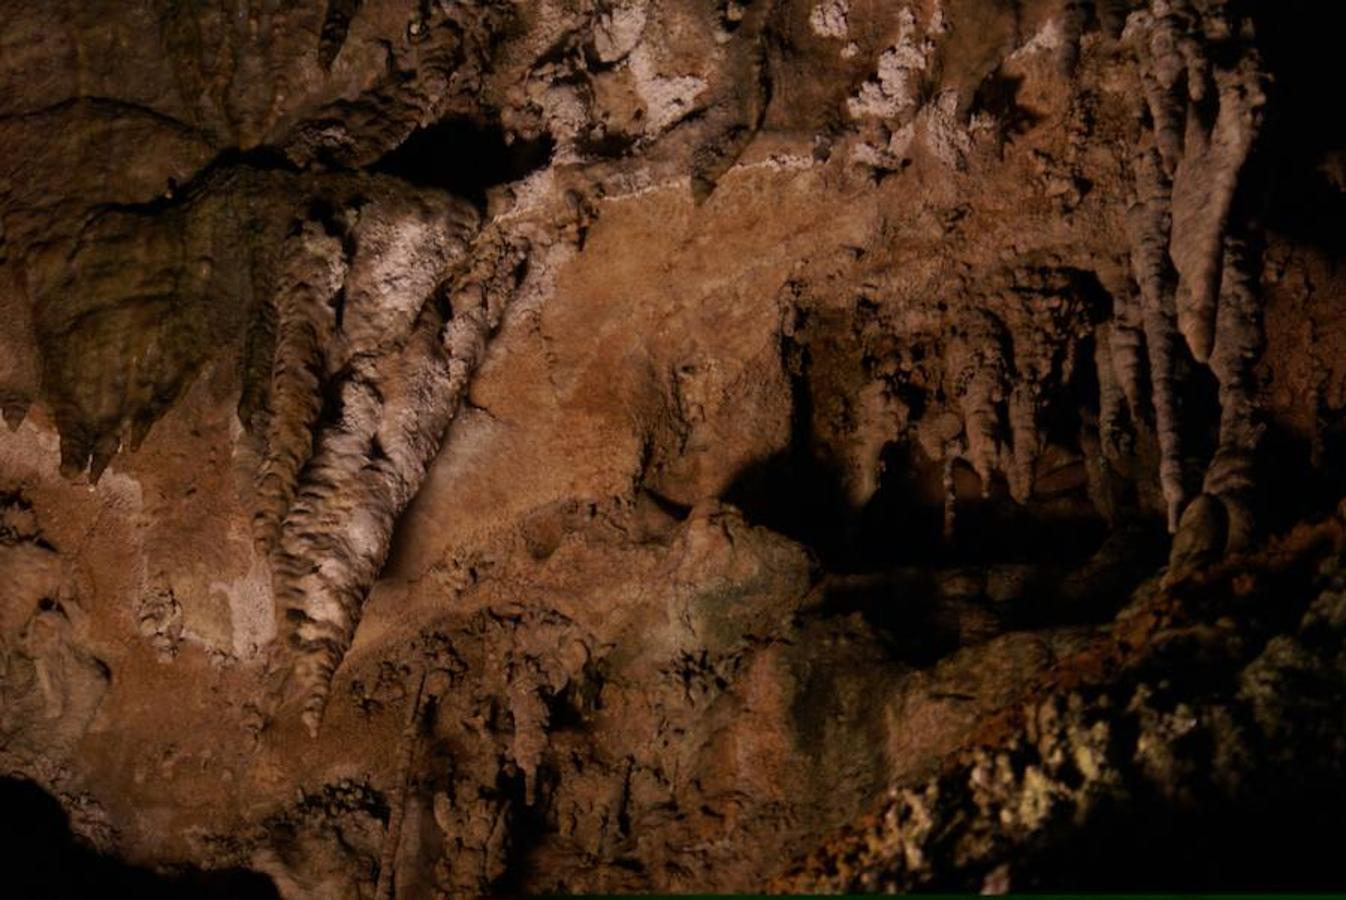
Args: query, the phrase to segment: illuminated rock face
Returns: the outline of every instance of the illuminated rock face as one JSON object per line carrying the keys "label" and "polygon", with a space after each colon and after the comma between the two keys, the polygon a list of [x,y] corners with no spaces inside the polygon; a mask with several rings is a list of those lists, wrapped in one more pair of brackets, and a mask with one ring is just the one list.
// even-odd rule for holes
{"label": "illuminated rock face", "polygon": [[[120,878],[142,890],[411,898],[488,891],[1204,887],[1272,887],[1230,831],[1259,835],[1305,778],[1339,792],[1342,731],[1338,710],[1311,698],[1340,694],[1339,563],[1345,385],[1346,132],[1313,93],[1333,80],[1338,15],[1316,4],[1189,0],[693,0],[326,2],[86,3],[74,11],[15,3],[0,20],[0,505],[0,774],[17,807],[66,813],[24,870],[78,894]],[[1194,869],[1134,841],[1157,821],[1180,821],[1192,796],[1220,806]],[[1329,884],[1306,862],[1295,886]]]}

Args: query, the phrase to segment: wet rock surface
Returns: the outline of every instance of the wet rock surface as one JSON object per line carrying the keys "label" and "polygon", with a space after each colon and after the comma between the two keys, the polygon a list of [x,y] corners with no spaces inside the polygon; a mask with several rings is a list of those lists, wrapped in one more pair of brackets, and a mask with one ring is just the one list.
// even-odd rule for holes
{"label": "wet rock surface", "polygon": [[769,0],[146,2],[0,7],[0,756],[7,854],[39,895],[67,896],[113,882],[150,896],[422,897],[491,892],[1334,887],[1321,836],[1339,831],[1343,694],[1339,499],[1346,491],[1346,317],[1341,316],[1346,134],[1318,97],[1334,79],[1336,13],[1320,4],[1192,0]]}

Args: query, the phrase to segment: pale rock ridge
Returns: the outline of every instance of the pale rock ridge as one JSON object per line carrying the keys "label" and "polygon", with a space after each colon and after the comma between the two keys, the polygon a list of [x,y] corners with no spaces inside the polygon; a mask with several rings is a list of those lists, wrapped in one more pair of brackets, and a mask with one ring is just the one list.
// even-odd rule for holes
{"label": "pale rock ridge", "polygon": [[306,726],[316,734],[331,678],[353,636],[362,605],[387,556],[396,519],[414,496],[456,410],[471,373],[481,358],[488,335],[498,323],[507,295],[484,293],[477,281],[455,282],[449,296],[450,321],[445,325],[431,296],[453,265],[465,259],[470,212],[446,198],[441,205],[363,209],[355,233],[357,249],[345,290],[345,360],[329,389],[335,394],[334,422],[316,432],[312,458],[301,472],[272,557],[283,656],[280,664],[283,695],[299,697]]}

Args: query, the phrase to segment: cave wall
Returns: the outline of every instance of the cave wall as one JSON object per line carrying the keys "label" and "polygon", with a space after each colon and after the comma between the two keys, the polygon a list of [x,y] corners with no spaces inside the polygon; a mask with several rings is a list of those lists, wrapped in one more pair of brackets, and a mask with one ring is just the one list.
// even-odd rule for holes
{"label": "cave wall", "polygon": [[58,798],[81,845],[148,870],[260,872],[283,896],[414,896],[495,890],[753,890],[903,786],[931,777],[984,732],[984,722],[1110,634],[1113,617],[1332,509],[1341,495],[1346,347],[1340,268],[1346,134],[1309,98],[1331,79],[1330,12],[1308,2],[1265,6],[1228,0],[912,0],[618,0],[614,2],[154,2],[0,6],[0,577],[0,762]]}

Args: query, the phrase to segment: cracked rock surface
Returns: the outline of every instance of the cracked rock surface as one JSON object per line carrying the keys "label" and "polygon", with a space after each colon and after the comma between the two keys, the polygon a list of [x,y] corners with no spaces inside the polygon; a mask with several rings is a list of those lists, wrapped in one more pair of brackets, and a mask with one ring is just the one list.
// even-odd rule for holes
{"label": "cracked rock surface", "polygon": [[0,856],[26,892],[74,897],[116,886],[143,896],[434,897],[488,892],[1340,888],[1323,836],[1340,832],[1344,722],[1341,498],[1346,492],[1346,129],[1321,94],[1338,80],[1335,39],[1346,19],[1327,3],[1230,0],[217,0],[27,4],[0,0],[0,645]]}

